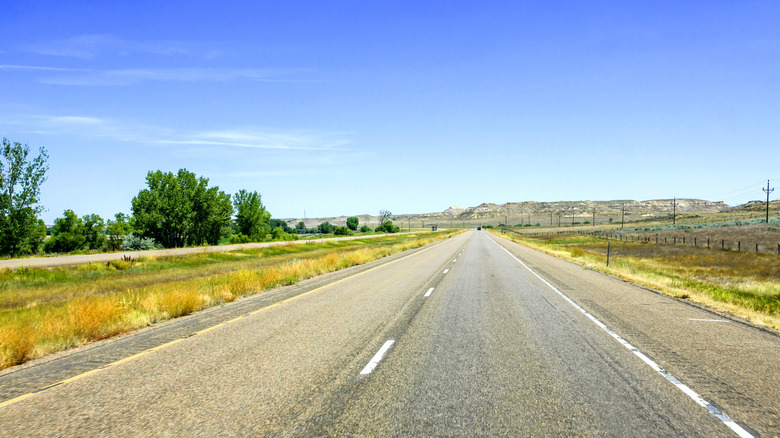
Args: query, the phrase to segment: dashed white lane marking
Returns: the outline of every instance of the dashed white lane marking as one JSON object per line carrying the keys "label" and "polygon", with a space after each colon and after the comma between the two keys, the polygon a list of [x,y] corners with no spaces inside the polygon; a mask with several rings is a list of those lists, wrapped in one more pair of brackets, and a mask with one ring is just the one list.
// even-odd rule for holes
{"label": "dashed white lane marking", "polygon": [[366,375],[371,373],[376,367],[383,358],[386,353],[395,341],[393,340],[387,340],[383,345],[359,374]]}
{"label": "dashed white lane marking", "polygon": [[435,289],[436,288],[432,287],[425,293],[424,297],[429,297]]}
{"label": "dashed white lane marking", "polygon": [[731,322],[729,320],[711,319],[705,319],[689,318],[689,321],[706,322],[712,322],[727,323]]}
{"label": "dashed white lane marking", "polygon": [[595,324],[605,331],[622,345],[633,353],[654,370],[660,374],[684,393],[695,402],[703,407],[739,436],[745,438],[754,438],[754,436],[709,402],[701,397],[701,396],[658,365],[650,358],[633,346],[611,329],[538,274],[506,249],[495,241],[491,239],[491,241],[501,248],[511,257],[559,295],[570,304],[583,314]]}
{"label": "dashed white lane marking", "polygon": [[457,260],[458,259],[454,259],[452,263],[455,263]]}
{"label": "dashed white lane marking", "polygon": [[446,274],[449,272],[449,269],[445,269],[443,273]]}

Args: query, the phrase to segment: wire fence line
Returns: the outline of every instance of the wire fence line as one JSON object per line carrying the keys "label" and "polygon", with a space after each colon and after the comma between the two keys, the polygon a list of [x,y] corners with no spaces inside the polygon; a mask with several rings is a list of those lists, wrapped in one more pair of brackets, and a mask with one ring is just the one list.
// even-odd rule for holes
{"label": "wire fence line", "polygon": [[530,233],[523,233],[510,229],[505,230],[527,237],[540,238],[564,235],[580,235],[624,242],[632,242],[648,244],[679,246],[690,246],[716,250],[772,254],[780,255],[780,243],[757,242],[739,239],[731,239],[693,236],[660,236],[656,234],[655,236],[607,231],[592,231],[570,230]]}

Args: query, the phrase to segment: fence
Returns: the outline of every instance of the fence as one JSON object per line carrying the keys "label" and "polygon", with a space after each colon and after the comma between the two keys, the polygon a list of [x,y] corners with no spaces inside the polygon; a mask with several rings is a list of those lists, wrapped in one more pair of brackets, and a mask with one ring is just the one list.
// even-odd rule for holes
{"label": "fence", "polygon": [[780,242],[776,246],[773,244],[750,242],[739,240],[713,239],[709,237],[701,239],[697,236],[665,236],[661,237],[658,235],[652,236],[601,231],[594,231],[590,232],[578,230],[568,230],[553,232],[529,233],[522,233],[509,229],[505,230],[524,236],[538,238],[561,235],[583,235],[611,240],[673,246],[681,245],[728,251],[749,252],[780,255]]}

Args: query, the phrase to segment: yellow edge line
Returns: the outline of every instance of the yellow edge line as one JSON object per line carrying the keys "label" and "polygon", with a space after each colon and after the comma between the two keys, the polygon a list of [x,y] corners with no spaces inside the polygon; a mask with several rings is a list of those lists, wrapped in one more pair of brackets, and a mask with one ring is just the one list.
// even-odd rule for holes
{"label": "yellow edge line", "polygon": [[[199,331],[190,336],[165,343],[103,366],[83,373],[56,383],[44,389],[19,396],[0,403],[0,409],[31,397],[38,394],[46,392],[55,387],[64,385],[90,376],[104,370],[140,357],[155,351],[161,350],[194,336],[202,334],[237,321],[244,318],[247,314],[238,317]],[[448,240],[445,240],[430,247],[402,257],[325,285],[251,312],[248,315],[253,315],[267,310],[331,286],[338,284],[356,277],[422,253],[444,244]]]}

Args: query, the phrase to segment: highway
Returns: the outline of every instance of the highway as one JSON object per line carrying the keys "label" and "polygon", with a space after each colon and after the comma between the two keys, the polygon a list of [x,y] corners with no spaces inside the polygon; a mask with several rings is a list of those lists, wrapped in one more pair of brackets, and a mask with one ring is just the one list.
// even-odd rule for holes
{"label": "highway", "polygon": [[0,372],[0,436],[627,436],[780,436],[780,336],[543,254],[482,231],[470,231],[438,243],[263,294],[132,334]]}
{"label": "highway", "polygon": [[10,259],[0,260],[0,268],[16,269],[21,268],[43,268],[69,266],[99,262],[121,260],[127,257],[134,259],[142,257],[166,257],[181,256],[202,253],[222,252],[266,248],[276,246],[304,244],[309,243],[322,243],[332,241],[341,241],[374,238],[388,236],[388,234],[372,234],[370,235],[360,235],[345,237],[339,237],[302,239],[290,241],[277,241],[219,245],[136,251],[119,251],[115,252],[75,255],[66,255]]}

